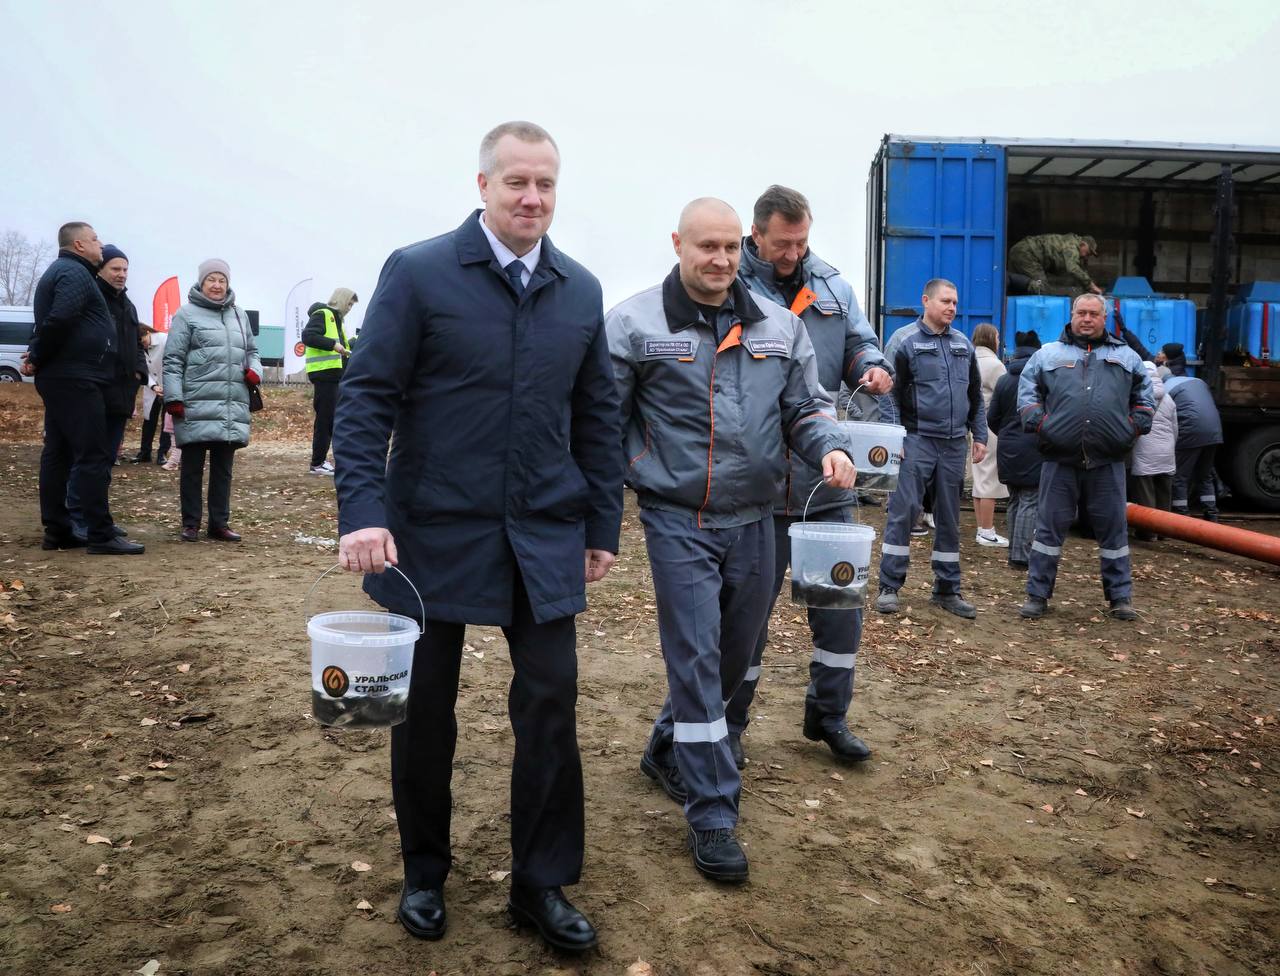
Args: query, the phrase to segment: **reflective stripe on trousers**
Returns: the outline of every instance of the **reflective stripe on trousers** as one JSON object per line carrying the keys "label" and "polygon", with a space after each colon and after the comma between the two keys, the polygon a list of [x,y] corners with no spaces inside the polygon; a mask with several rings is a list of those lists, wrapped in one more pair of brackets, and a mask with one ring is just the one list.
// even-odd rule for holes
{"label": "reflective stripe on trousers", "polygon": [[[813,637],[814,649],[809,665],[810,681],[806,692],[805,707],[821,715],[823,726],[832,730],[845,726],[853,694],[855,657],[860,640],[863,618],[863,610],[810,609],[807,613],[808,624]],[[768,635],[767,627],[762,628],[746,678],[727,706],[728,729],[740,735],[750,722],[750,710],[761,674],[761,664]],[[801,519],[775,516],[775,566],[770,613],[781,593],[790,556],[789,526]],[[826,510],[810,514],[809,521],[848,523],[854,520],[851,509]],[[834,665],[828,662],[837,658],[841,663]]]}
{"label": "reflective stripe on trousers", "polygon": [[688,792],[684,815],[697,831],[736,826],[742,781],[728,745],[725,702],[731,699],[746,675],[770,606],[770,569],[774,564],[774,532],[771,516],[747,525],[723,529],[698,528],[692,516],[652,509],[640,510],[653,578],[659,630],[669,692],[653,729],[648,749],[657,762],[670,762],[673,754]]}
{"label": "reflective stripe on trousers", "polygon": [[1103,591],[1108,600],[1129,599],[1132,591],[1130,557],[1127,535],[1125,467],[1120,461],[1091,469],[1078,468],[1046,460],[1042,466],[1035,537],[1030,549],[1027,588],[1028,595],[1048,599],[1052,596],[1064,540],[1083,497],[1090,524],[1098,541]]}
{"label": "reflective stripe on trousers", "polygon": [[910,529],[921,512],[926,489],[931,483],[935,485],[933,513],[935,522],[931,563],[935,579],[933,590],[936,594],[959,593],[961,579],[959,548],[959,504],[968,444],[966,438],[943,439],[910,434],[905,438],[904,453],[897,487],[889,501],[881,553],[879,582],[881,586],[896,591],[905,583],[909,564]]}

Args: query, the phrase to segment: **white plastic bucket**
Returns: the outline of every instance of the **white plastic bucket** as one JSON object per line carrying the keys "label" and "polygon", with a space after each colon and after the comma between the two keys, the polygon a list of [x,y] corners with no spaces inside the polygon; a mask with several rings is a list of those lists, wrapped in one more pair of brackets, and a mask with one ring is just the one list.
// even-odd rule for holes
{"label": "white plastic bucket", "polygon": [[801,606],[825,609],[856,609],[864,607],[875,531],[870,525],[803,521],[789,526],[791,553],[792,601]]}
{"label": "white plastic bucket", "polygon": [[905,430],[902,426],[890,424],[850,421],[839,421],[840,428],[851,440],[853,451],[853,459],[857,472],[855,487],[857,491],[874,491],[891,492],[896,488],[902,456]]}
{"label": "white plastic bucket", "polygon": [[[406,616],[382,611],[332,611],[311,616],[306,623],[311,645],[312,714],[323,725],[347,728],[376,728],[393,726],[406,720],[414,646],[421,633],[418,623]],[[319,581],[337,566],[326,571],[308,593],[304,608]]]}

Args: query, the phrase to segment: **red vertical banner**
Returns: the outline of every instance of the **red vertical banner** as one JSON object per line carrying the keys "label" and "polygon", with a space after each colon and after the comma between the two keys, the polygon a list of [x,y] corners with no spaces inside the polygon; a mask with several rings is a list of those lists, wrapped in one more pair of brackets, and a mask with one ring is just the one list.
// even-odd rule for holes
{"label": "red vertical banner", "polygon": [[160,285],[155,294],[153,301],[153,316],[152,325],[158,332],[168,332],[169,323],[181,304],[181,294],[177,276],[167,279]]}

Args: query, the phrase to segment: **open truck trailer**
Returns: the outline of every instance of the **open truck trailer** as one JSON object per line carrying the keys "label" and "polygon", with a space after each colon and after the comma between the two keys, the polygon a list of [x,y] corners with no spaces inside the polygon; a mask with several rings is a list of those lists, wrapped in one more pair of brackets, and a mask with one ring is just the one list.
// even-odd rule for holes
{"label": "open truck trailer", "polygon": [[1194,301],[1198,309],[1196,348],[1185,351],[1195,373],[1210,385],[1221,412],[1227,443],[1218,455],[1218,469],[1239,496],[1264,507],[1280,510],[1280,363],[1268,358],[1268,335],[1280,329],[1263,308],[1261,349],[1249,349],[1228,335],[1228,312],[1242,285],[1257,281],[1280,282],[1280,148],[1034,139],[914,137],[886,134],[872,165],[867,187],[867,309],[882,340],[919,315],[922,286],[932,276],[957,282],[960,301],[955,327],[970,335],[977,324],[990,321],[1004,336],[1007,304],[1006,260],[1010,246],[1025,237],[1049,232],[1093,235],[1101,252],[1088,263],[1092,278],[1104,288],[1121,276],[1144,276],[1158,293]]}

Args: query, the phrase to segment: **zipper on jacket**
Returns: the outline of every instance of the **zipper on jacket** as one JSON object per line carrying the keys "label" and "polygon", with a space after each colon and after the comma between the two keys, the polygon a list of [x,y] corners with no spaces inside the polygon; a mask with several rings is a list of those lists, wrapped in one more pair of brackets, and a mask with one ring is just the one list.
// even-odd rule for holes
{"label": "zipper on jacket", "polygon": [[712,358],[708,391],[709,401],[710,434],[707,467],[707,485],[704,500],[697,512],[697,526],[702,529],[702,514],[709,503],[711,493],[715,426],[714,403],[716,365],[720,353],[741,344],[742,324],[738,322],[731,326],[725,338],[716,349]]}
{"label": "zipper on jacket", "polygon": [[[1086,346],[1082,375],[1086,393],[1090,392],[1089,367],[1092,348],[1091,343]],[[1087,452],[1087,438],[1082,430],[1082,456],[1085,468],[1089,468],[1089,460]],[[1085,417],[1085,426],[1088,426],[1091,397],[1084,397]]]}

